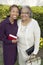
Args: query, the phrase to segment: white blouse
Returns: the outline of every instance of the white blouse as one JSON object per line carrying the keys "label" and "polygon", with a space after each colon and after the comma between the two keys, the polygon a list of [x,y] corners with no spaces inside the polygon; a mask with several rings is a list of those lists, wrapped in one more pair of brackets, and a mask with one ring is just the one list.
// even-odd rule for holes
{"label": "white blouse", "polygon": [[31,19],[30,23],[29,23],[25,26],[24,26],[21,24],[22,20],[20,20],[22,19],[18,20],[18,31],[17,35],[19,39],[18,46],[17,44],[18,50],[19,52],[19,50],[25,54],[24,51],[32,46],[33,46],[34,43],[35,47],[33,53],[33,54],[37,54],[39,50],[39,46],[40,38],[40,28],[37,21],[33,19]]}

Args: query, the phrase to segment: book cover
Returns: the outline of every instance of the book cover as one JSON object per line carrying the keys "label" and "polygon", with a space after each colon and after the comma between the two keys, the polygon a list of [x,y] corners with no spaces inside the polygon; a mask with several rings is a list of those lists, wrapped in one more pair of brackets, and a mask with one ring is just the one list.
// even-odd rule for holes
{"label": "book cover", "polygon": [[18,37],[11,34],[9,34],[8,39],[11,40],[16,40],[17,38]]}

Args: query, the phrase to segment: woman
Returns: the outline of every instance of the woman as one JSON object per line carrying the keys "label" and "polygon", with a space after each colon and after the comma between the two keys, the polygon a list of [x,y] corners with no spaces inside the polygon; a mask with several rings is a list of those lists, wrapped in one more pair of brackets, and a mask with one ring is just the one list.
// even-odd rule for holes
{"label": "woman", "polygon": [[[34,50],[31,54],[33,57],[33,55],[37,55],[37,54],[39,50],[39,46],[40,36],[40,28],[37,21],[36,20],[32,18],[32,12],[30,8],[31,7],[25,6],[21,8],[21,12],[20,13],[21,18],[22,19],[18,20],[18,31],[17,35],[19,39],[17,47],[18,47],[18,50],[19,62],[20,65],[27,65],[26,62],[30,57],[31,56],[27,54],[26,50],[29,49],[34,45]],[[29,63],[28,65],[30,65]]]}
{"label": "woman", "polygon": [[0,37],[3,42],[3,55],[4,61],[4,65],[14,65],[16,61],[17,55],[17,39],[13,39],[12,37],[12,39],[8,37],[11,37],[8,35],[15,36],[16,36],[18,28],[17,24],[17,20],[19,13],[19,9],[17,5],[12,5],[9,10],[10,12],[10,16],[8,17],[4,20],[3,21],[0,25]]}

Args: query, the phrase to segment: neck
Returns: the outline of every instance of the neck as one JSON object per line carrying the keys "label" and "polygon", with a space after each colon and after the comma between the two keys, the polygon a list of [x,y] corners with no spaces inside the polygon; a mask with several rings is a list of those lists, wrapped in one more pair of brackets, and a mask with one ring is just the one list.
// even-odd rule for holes
{"label": "neck", "polygon": [[9,19],[11,24],[14,24],[14,18],[13,20],[10,16]]}
{"label": "neck", "polygon": [[21,21],[24,23],[29,23],[31,19],[30,17],[29,19],[23,20]]}
{"label": "neck", "polygon": [[31,20],[31,18],[28,19],[24,21],[23,19],[22,22],[21,24],[24,26],[27,26],[28,22],[29,24]]}

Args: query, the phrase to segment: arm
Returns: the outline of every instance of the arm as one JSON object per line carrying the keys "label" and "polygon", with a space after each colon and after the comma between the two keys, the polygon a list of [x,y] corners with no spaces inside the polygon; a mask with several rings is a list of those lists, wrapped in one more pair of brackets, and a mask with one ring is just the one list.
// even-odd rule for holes
{"label": "arm", "polygon": [[37,20],[34,26],[34,34],[35,46],[33,54],[37,54],[39,50],[39,46],[40,40],[40,28],[37,22]]}
{"label": "arm", "polygon": [[0,38],[5,44],[9,44],[13,42],[12,41],[7,39],[7,36],[5,34],[5,26],[3,22],[0,24]]}

